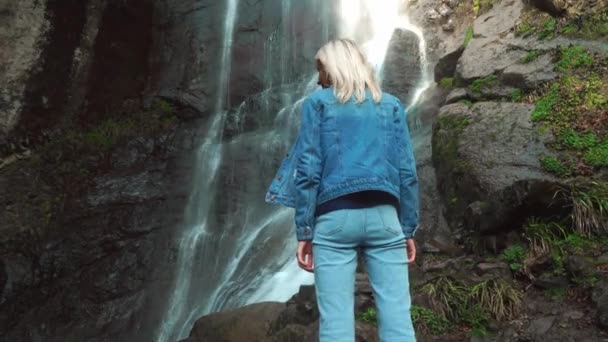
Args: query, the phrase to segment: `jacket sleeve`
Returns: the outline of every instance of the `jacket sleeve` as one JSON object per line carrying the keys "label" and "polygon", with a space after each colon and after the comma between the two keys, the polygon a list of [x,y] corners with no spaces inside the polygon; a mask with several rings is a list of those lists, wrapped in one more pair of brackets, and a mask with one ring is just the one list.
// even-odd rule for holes
{"label": "jacket sleeve", "polygon": [[400,137],[398,149],[399,153],[400,202],[399,219],[404,234],[406,238],[413,238],[418,228],[419,222],[418,212],[419,210],[419,188],[414,155],[407,122],[406,112],[401,102],[398,102],[397,109],[401,124],[398,132]]}
{"label": "jacket sleeve", "polygon": [[301,113],[301,119],[299,137],[301,146],[299,155],[296,162],[295,195],[294,194],[295,206],[295,214],[296,236],[299,241],[312,239],[315,217],[315,212],[318,190],[321,178],[320,124],[320,107],[316,106],[312,99],[308,98],[303,102]]}

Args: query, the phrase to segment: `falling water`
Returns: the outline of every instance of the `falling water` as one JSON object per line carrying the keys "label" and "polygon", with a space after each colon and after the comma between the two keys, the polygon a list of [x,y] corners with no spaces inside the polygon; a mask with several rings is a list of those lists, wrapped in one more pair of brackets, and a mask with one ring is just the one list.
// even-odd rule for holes
{"label": "falling water", "polygon": [[[232,53],[232,38],[237,15],[237,0],[228,0],[216,110],[203,143],[197,152],[197,166],[193,188],[185,214],[186,225],[179,246],[175,284],[156,342],[174,341],[186,336],[197,318],[206,314],[261,301],[286,301],[296,292],[301,284],[312,283],[312,275],[299,270],[294,257],[295,245],[293,225],[293,210],[268,206],[263,201],[267,178],[259,176],[275,172],[277,152],[284,153],[292,142],[298,125],[300,106],[304,97],[316,88],[316,76],[302,78],[294,74],[296,59],[295,47],[310,43],[306,41],[297,42],[295,14],[305,3],[283,0],[281,4],[282,23],[278,30],[269,35],[264,45],[265,69],[262,73],[266,89],[230,109],[228,86]],[[341,36],[354,38],[365,47],[372,63],[381,71],[392,34],[399,28],[413,31],[420,39],[420,51],[424,77],[411,103],[417,101],[428,80],[424,41],[421,31],[410,24],[406,17],[398,15],[400,0],[341,0],[339,10],[342,14],[337,21],[324,16],[332,5],[326,0],[312,0],[305,6],[311,6],[319,22],[315,28],[316,41],[325,41],[332,33],[330,25],[337,25]],[[269,112],[276,113],[262,125],[256,129],[242,133],[242,123],[250,116],[266,116]],[[226,120],[239,123],[239,133],[232,137],[223,137]],[[217,192],[215,186],[240,185]],[[249,112],[247,101],[257,104],[253,113]],[[281,56],[277,62],[272,56]],[[278,69],[279,75],[275,75],[274,69]],[[317,48],[304,46],[300,49]]]}
{"label": "falling water", "polygon": [[197,261],[195,257],[198,253],[205,252],[201,247],[201,242],[209,235],[207,231],[207,221],[214,181],[221,161],[221,136],[226,115],[225,105],[227,104],[228,84],[231,67],[231,55],[233,39],[234,25],[236,21],[238,0],[228,0],[224,29],[224,40],[221,53],[217,100],[214,117],[203,142],[196,155],[196,165],[200,168],[195,171],[194,184],[194,190],[191,195],[185,213],[186,227],[179,243],[177,266],[174,289],[170,297],[168,307],[158,333],[157,342],[172,342],[188,333],[194,321],[193,313],[197,311],[188,300],[191,289],[193,274],[193,263]]}

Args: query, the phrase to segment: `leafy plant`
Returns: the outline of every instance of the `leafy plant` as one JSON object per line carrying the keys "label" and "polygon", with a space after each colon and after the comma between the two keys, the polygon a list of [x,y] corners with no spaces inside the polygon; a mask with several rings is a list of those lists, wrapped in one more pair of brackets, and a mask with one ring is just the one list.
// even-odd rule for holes
{"label": "leafy plant", "polygon": [[555,29],[557,23],[555,19],[551,18],[547,20],[546,20],[542,27],[542,29],[539,34],[539,38],[542,39],[552,39],[554,36]]}
{"label": "leafy plant", "polygon": [[520,271],[522,267],[524,259],[526,255],[526,250],[523,246],[519,245],[515,245],[509,247],[503,251],[501,258],[508,263],[511,270],[516,271]]}
{"label": "leafy plant", "polygon": [[568,177],[572,175],[573,170],[571,165],[564,165],[560,160],[555,157],[551,156],[545,156],[540,158],[541,165],[544,170],[548,172],[556,175],[560,177]]}
{"label": "leafy plant", "polygon": [[462,320],[466,325],[471,327],[471,335],[481,337],[487,336],[490,333],[488,332],[489,318],[487,312],[481,306],[477,305],[463,313]]}

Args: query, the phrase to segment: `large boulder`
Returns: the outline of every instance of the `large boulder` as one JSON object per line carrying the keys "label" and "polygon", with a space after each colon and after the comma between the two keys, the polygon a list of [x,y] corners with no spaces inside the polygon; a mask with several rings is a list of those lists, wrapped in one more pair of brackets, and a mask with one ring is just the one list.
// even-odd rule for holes
{"label": "large boulder", "polygon": [[383,70],[383,90],[401,98],[404,102],[409,102],[413,95],[416,87],[420,82],[422,78],[422,72],[420,64],[419,39],[412,31],[396,30],[393,35],[385,58]]}
{"label": "large boulder", "polygon": [[536,59],[527,63],[523,62],[524,61],[509,66],[503,70],[502,81],[504,84],[528,90],[532,90],[535,89],[544,83],[556,79],[558,75],[556,71],[554,71],[555,65],[553,62],[553,55],[550,53],[545,53]]}
{"label": "large boulder", "polygon": [[523,50],[515,49],[511,49],[506,41],[493,37],[489,38],[480,38],[471,40],[458,62],[456,72],[459,78],[469,83],[476,79],[499,73],[506,68],[514,64],[516,64],[526,56],[527,52]]}
{"label": "large boulder", "polygon": [[209,315],[202,318],[197,321],[189,336],[185,341],[192,342],[222,341],[227,342],[258,341],[270,341],[268,334],[268,330],[272,322],[277,319],[285,307],[285,304],[268,302],[255,304],[238,309]]}
{"label": "large boulder", "polygon": [[542,208],[546,208],[552,197],[555,179],[543,171],[538,157],[550,154],[544,144],[550,137],[540,134],[531,122],[530,115],[534,105],[519,103],[491,102],[479,102],[470,106],[460,103],[450,104],[441,109],[433,134],[433,159],[437,174],[439,188],[447,207],[447,216],[453,228],[464,226],[474,231],[488,232],[517,227],[517,223],[524,219],[531,209],[539,210],[535,214],[542,214]]}

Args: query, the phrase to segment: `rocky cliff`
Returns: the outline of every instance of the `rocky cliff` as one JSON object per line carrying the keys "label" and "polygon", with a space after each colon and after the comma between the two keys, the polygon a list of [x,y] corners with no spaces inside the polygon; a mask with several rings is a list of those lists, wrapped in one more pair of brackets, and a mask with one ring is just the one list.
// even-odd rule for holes
{"label": "rocky cliff", "polygon": [[[268,275],[282,267],[286,216],[262,205],[261,196],[285,148],[297,114],[297,97],[306,91],[313,52],[337,31],[331,20],[335,8],[281,1],[240,1],[238,6],[225,117],[216,112],[226,2],[181,0],[77,1],[21,1],[17,4],[0,0],[0,185],[0,331],[4,341],[151,341],[165,318],[168,298],[174,290],[182,234],[200,164],[216,165],[215,191],[204,216],[213,237],[198,248],[216,261],[192,272],[197,296],[185,298],[204,306],[233,309],[244,302],[239,293],[251,293]],[[525,341],[555,340],[596,341],[606,338],[608,299],[605,272],[608,261],[606,240],[608,198],[607,173],[608,15],[603,1],[513,0],[446,1],[420,0],[404,3],[404,10],[424,31],[435,81],[410,114],[422,187],[422,226],[419,263],[412,267],[413,315],[421,341]],[[186,341],[246,340],[315,341],[317,315],[311,288],[305,287],[287,304],[265,303],[202,317]],[[385,88],[407,99],[422,76],[416,36],[398,30],[387,55]],[[362,272],[357,281],[358,340],[375,342],[373,296]],[[199,160],[194,157],[219,122],[222,160]],[[245,241],[239,238],[255,231],[261,243],[242,252]],[[234,259],[255,261],[232,265]],[[229,265],[235,277],[225,275]]]}

